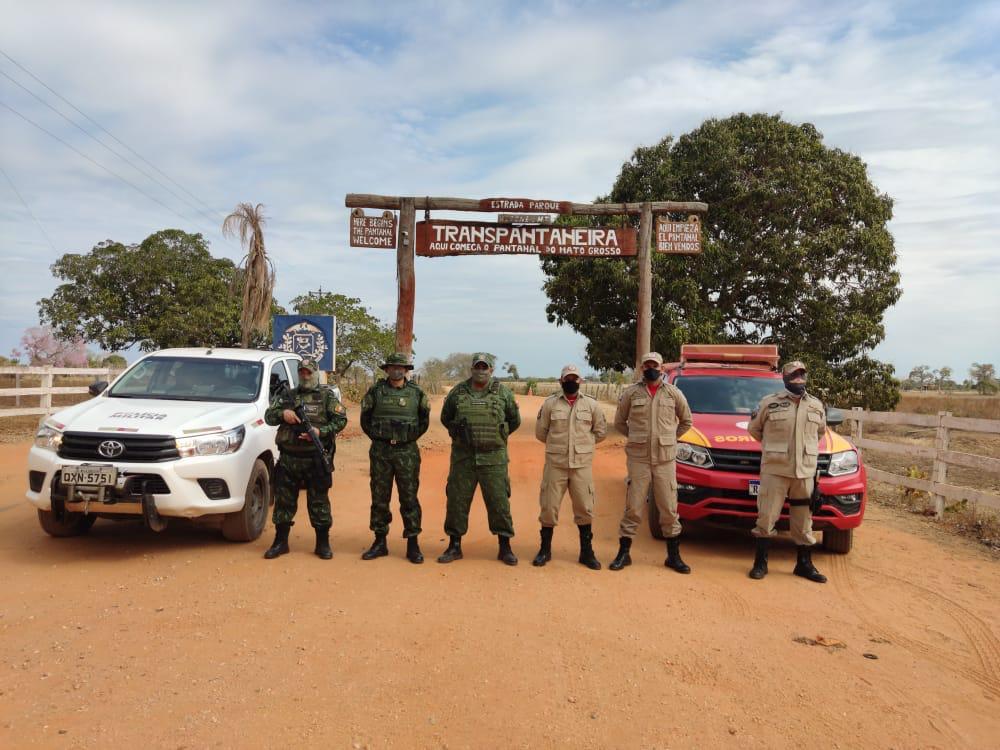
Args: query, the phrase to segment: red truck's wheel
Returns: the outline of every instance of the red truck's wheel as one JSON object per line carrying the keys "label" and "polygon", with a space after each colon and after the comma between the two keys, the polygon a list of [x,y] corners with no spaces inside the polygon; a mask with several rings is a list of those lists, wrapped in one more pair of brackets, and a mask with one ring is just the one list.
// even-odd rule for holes
{"label": "red truck's wheel", "polygon": [[822,544],[823,548],[831,553],[844,554],[849,553],[852,548],[853,542],[853,529],[840,530],[836,529],[828,529],[823,531]]}

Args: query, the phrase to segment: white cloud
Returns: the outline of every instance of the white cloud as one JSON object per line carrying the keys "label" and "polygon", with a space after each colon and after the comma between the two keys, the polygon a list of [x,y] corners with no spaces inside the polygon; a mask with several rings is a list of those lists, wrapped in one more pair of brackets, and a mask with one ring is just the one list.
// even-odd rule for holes
{"label": "white cloud", "polygon": [[[878,350],[905,371],[918,362],[964,369],[971,360],[1000,360],[1000,340],[987,329],[998,318],[995,254],[1000,234],[996,187],[1000,173],[1000,73],[992,46],[1000,25],[995,3],[933,11],[918,3],[634,3],[625,8],[597,3],[292,4],[248,3],[139,5],[121,2],[31,4],[6,2],[0,46],[210,205],[219,218],[242,199],[265,203],[270,218],[269,246],[278,268],[280,301],[317,286],[360,296],[385,320],[394,320],[395,280],[392,254],[347,248],[346,192],[475,196],[510,194],[583,201],[607,192],[621,164],[636,146],[688,131],[706,118],[741,111],[781,112],[789,120],[815,122],[830,144],[860,154],[876,184],[895,199],[895,233],[905,296],[887,318],[888,341]],[[424,356],[487,346],[539,374],[582,356],[583,339],[546,323],[540,271],[532,259],[418,260],[417,349]],[[132,242],[180,220],[0,108],[0,164],[7,170],[61,251],[84,251],[107,237]],[[34,302],[55,286],[46,268],[56,257],[2,181],[2,258],[30,258],[0,282],[1,352],[36,320]],[[206,233],[215,252],[236,259],[243,251],[220,237],[217,226],[135,172],[0,77],[0,98],[191,218],[182,228]],[[27,77],[0,57],[0,69],[37,89]]]}

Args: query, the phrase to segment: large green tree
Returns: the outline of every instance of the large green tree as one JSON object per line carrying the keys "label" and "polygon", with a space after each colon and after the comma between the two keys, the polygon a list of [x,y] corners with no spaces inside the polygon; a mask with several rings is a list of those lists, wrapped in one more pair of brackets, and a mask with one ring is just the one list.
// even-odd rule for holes
{"label": "large green tree", "polygon": [[[639,147],[623,166],[606,201],[699,200],[710,204],[703,226],[703,254],[694,257],[653,254],[652,345],[667,357],[676,358],[683,343],[777,343],[784,358],[800,358],[812,365],[824,396],[837,402],[891,408],[899,398],[891,367],[870,358],[867,353],[884,338],[883,313],[901,296],[893,240],[886,226],[892,215],[892,200],[870,183],[865,164],[856,156],[824,144],[821,134],[811,124],[793,125],[776,116],[739,114],[725,119],[712,119],[675,141],[670,135],[652,147]],[[594,368],[626,369],[634,360],[637,278],[635,259],[546,258],[542,258],[549,321],[568,324],[588,338],[587,358]]]}
{"label": "large green tree", "polygon": [[[136,345],[144,351],[183,346],[237,346],[241,343],[240,300],[230,289],[239,286],[239,271],[231,260],[213,257],[202,235],[169,229],[154,233],[137,245],[127,245],[109,240],[98,244],[88,254],[64,254],[52,266],[53,275],[62,282],[52,295],[38,302],[41,321],[52,327],[60,339],[82,338],[110,351],[120,351]],[[258,335],[253,344],[266,346],[270,343],[266,336]]]}
{"label": "large green tree", "polygon": [[355,364],[373,373],[395,348],[395,329],[382,323],[363,306],[360,299],[334,293],[320,291],[298,296],[291,301],[291,307],[297,313],[303,315],[336,315],[336,373],[342,375]]}

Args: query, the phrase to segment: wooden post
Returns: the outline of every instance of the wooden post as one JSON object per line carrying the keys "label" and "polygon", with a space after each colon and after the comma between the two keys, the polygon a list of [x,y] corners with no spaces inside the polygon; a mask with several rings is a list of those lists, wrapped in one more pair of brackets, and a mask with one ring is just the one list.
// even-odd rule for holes
{"label": "wooden post", "polygon": [[412,353],[412,345],[415,299],[415,271],[414,267],[415,247],[415,211],[413,198],[400,198],[400,205],[397,248],[397,266],[398,296],[396,330],[396,350],[408,354]]}
{"label": "wooden post", "polygon": [[636,347],[636,373],[641,371],[641,357],[651,350],[651,294],[652,290],[651,265],[651,255],[652,207],[649,201],[643,203],[640,217],[639,242],[637,256],[638,276]]}
{"label": "wooden post", "polygon": [[863,437],[863,423],[860,416],[863,411],[863,407],[853,407],[852,410],[856,416],[852,421],[851,432],[852,442],[854,443],[860,459],[861,457],[861,449],[857,444],[859,440]]}
{"label": "wooden post", "polygon": [[[21,386],[21,377],[20,373],[15,373],[14,380],[15,385],[15,389],[19,389]],[[20,394],[15,396],[15,406],[20,408],[21,404],[21,398]]]}
{"label": "wooden post", "polygon": [[45,409],[47,414],[52,412],[52,395],[51,391],[54,382],[54,378],[51,367],[45,367],[46,372],[42,375],[40,384],[43,389],[49,389],[49,392],[41,394],[39,403],[40,407]]}
{"label": "wooden post", "polygon": [[[947,484],[947,463],[942,459],[941,452],[949,450],[949,432],[947,427],[944,423],[945,418],[951,416],[951,412],[945,411],[939,411],[935,443],[935,452],[931,476],[932,489],[936,490],[936,484]],[[935,491],[933,495],[935,514],[938,519],[943,518],[945,497]]]}

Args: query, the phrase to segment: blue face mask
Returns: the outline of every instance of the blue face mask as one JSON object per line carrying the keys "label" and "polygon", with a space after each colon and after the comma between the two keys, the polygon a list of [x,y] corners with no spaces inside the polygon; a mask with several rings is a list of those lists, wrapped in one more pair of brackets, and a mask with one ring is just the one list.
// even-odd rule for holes
{"label": "blue face mask", "polygon": [[644,380],[651,383],[656,381],[660,379],[661,375],[661,371],[657,368],[648,368],[643,370],[643,374]]}
{"label": "blue face mask", "polygon": [[805,395],[806,387],[805,383],[793,383],[790,379],[791,376],[782,377],[786,389],[794,395],[799,396]]}

